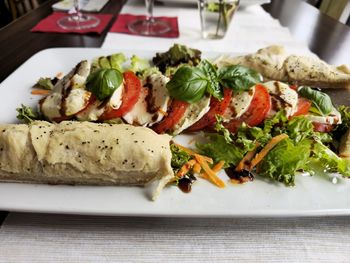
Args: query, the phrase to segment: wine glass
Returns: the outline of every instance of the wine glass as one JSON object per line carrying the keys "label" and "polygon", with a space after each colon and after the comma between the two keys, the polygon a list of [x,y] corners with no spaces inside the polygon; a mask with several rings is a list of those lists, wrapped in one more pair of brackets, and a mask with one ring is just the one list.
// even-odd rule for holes
{"label": "wine glass", "polygon": [[140,35],[155,36],[161,35],[170,31],[171,27],[167,22],[159,20],[153,17],[153,12],[154,0],[145,0],[145,3],[147,11],[147,15],[145,18],[141,18],[131,22],[128,25],[128,29],[132,32]]}
{"label": "wine glass", "polygon": [[80,8],[80,0],[74,0],[74,9],[73,13],[67,16],[63,17],[57,21],[58,25],[62,28],[68,30],[75,30],[92,28],[98,26],[100,22],[100,19],[95,16],[81,13]]}

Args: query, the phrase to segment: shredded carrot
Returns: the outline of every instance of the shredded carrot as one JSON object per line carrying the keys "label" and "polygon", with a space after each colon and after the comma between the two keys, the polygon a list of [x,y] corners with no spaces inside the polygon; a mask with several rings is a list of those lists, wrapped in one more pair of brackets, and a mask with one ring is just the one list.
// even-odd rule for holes
{"label": "shredded carrot", "polygon": [[200,174],[201,170],[201,167],[199,163],[197,162],[196,162],[193,167],[193,172],[199,174]]}
{"label": "shredded carrot", "polygon": [[208,176],[205,172],[201,172],[203,173],[200,173],[200,177],[207,180],[210,180]]}
{"label": "shredded carrot", "polygon": [[191,150],[185,147],[178,144],[174,143],[176,146],[189,154],[193,156],[197,155],[201,157],[206,161],[211,164],[213,163],[213,160],[210,158],[209,157],[198,154]]}
{"label": "shredded carrot", "polygon": [[257,142],[253,150],[248,152],[247,153],[238,164],[235,169],[235,171],[241,171],[245,168],[246,164],[252,160],[257,150],[260,145],[261,144]]}
{"label": "shredded carrot", "polygon": [[289,137],[287,134],[281,134],[272,138],[259,153],[256,154],[249,167],[250,170],[254,168],[268,153],[271,149],[277,145],[280,141]]}
{"label": "shredded carrot", "polygon": [[225,163],[226,162],[222,160],[218,162],[212,169],[215,173],[219,172],[223,167]]}
{"label": "shredded carrot", "polygon": [[50,90],[38,89],[33,89],[31,92],[31,94],[36,95],[47,95],[51,92]]}
{"label": "shredded carrot", "polygon": [[168,113],[159,108],[158,111],[160,113],[165,116],[169,115],[168,114]]}
{"label": "shredded carrot", "polygon": [[196,162],[193,158],[192,160],[190,160],[184,164],[178,172],[177,171],[176,177],[182,177],[187,174],[192,167],[196,164]]}
{"label": "shredded carrot", "polygon": [[194,156],[197,161],[201,166],[208,177],[210,181],[216,185],[221,188],[225,187],[225,184],[216,174],[209,166],[205,159],[201,155],[195,154]]}

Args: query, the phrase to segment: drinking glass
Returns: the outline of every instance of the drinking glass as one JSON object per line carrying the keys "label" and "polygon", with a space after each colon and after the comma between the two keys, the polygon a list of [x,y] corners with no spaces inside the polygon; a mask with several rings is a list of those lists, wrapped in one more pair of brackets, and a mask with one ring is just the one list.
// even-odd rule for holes
{"label": "drinking glass", "polygon": [[129,30],[134,33],[141,35],[158,36],[170,31],[171,29],[170,25],[167,22],[159,20],[153,17],[153,12],[154,0],[145,0],[145,3],[147,11],[147,16],[144,18],[138,19],[129,23],[128,26]]}
{"label": "drinking glass", "polygon": [[200,13],[201,27],[202,37],[206,39],[220,39],[224,37],[226,33],[233,16],[233,15],[237,9],[239,4],[239,0],[199,0],[198,3]]}
{"label": "drinking glass", "polygon": [[74,12],[71,14],[67,16],[63,17],[57,21],[58,24],[61,28],[69,30],[80,29],[84,29],[93,28],[99,25],[100,21],[100,19],[93,15],[91,15],[83,14],[80,10],[80,0],[74,0]]}

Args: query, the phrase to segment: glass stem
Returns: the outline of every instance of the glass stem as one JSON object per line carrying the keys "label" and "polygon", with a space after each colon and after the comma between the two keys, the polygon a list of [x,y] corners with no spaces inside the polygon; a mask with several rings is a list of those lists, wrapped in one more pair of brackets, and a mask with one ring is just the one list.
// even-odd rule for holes
{"label": "glass stem", "polygon": [[148,23],[153,23],[154,21],[153,12],[154,0],[145,0],[146,7],[147,11],[147,15],[146,19]]}
{"label": "glass stem", "polygon": [[219,0],[219,16],[217,24],[216,35],[217,37],[219,34],[220,27],[222,22],[221,21],[223,14],[223,9],[225,2],[224,4],[224,0]]}
{"label": "glass stem", "polygon": [[82,17],[82,13],[80,11],[80,0],[74,0],[74,2],[75,16],[76,16],[78,21],[80,21]]}

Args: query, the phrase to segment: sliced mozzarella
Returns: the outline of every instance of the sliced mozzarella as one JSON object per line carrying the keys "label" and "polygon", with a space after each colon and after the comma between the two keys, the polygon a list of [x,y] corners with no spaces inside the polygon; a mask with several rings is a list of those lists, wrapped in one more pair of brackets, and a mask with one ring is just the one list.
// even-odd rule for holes
{"label": "sliced mozzarella", "polygon": [[154,114],[153,121],[149,124],[152,125],[161,121],[165,116],[167,111],[170,100],[170,98],[166,85],[169,80],[169,78],[161,74],[152,74],[152,75],[148,77],[148,81],[151,86],[150,88],[152,89],[151,95],[148,102],[148,111],[149,111]]}
{"label": "sliced mozzarella", "polygon": [[121,106],[122,102],[122,97],[124,89],[124,85],[122,82],[121,84],[113,93],[109,100],[109,104],[113,109],[117,109]]}
{"label": "sliced mozzarella", "polygon": [[57,118],[61,117],[61,113],[60,112],[61,106],[62,94],[58,92],[53,92],[55,93],[52,93],[46,97],[41,101],[40,108],[41,112],[47,119],[52,120],[55,118]]}
{"label": "sliced mozzarella", "polygon": [[268,91],[271,96],[273,105],[275,110],[285,109],[287,116],[290,116],[294,114],[297,110],[298,99],[298,95],[296,91],[290,88],[287,84],[277,81],[270,81],[263,84],[263,86],[267,88]]}
{"label": "sliced mozzarella", "polygon": [[166,114],[168,108],[168,104],[170,100],[168,92],[166,88],[166,84],[170,79],[160,74],[153,74],[147,78],[145,83],[141,90],[138,100],[130,112],[126,113],[123,118],[126,122],[130,124],[134,124],[144,126],[151,126],[156,123],[162,120]]}
{"label": "sliced mozzarella", "polygon": [[233,94],[230,103],[228,107],[223,116],[225,120],[229,120],[233,118],[238,118],[242,116],[248,109],[254,96],[255,92],[255,85],[248,90],[249,91],[235,92]]}
{"label": "sliced mozzarella", "polygon": [[304,116],[310,120],[310,121],[323,124],[328,124],[332,125],[337,124],[341,124],[341,115],[333,106],[333,109],[332,111],[329,115],[325,116],[321,116],[312,114],[308,114]]}
{"label": "sliced mozzarella", "polygon": [[149,90],[148,88],[142,87],[141,90],[138,100],[132,109],[132,110],[127,113],[123,116],[123,118],[128,124],[145,126],[151,122],[152,122],[152,120],[153,114],[149,113],[147,110],[147,104],[146,97],[148,96]]}
{"label": "sliced mozzarella", "polygon": [[100,116],[104,113],[104,111],[112,109],[110,108],[117,109],[121,106],[122,102],[122,98],[124,89],[124,84],[122,83],[113,93],[109,100],[105,102],[98,101],[98,100],[93,103],[87,107],[87,109],[81,112],[76,116],[78,120],[90,121],[94,121],[98,120]]}
{"label": "sliced mozzarella", "polygon": [[69,87],[74,88],[79,88],[83,86],[84,85],[89,74],[90,73],[91,65],[87,60],[83,60],[76,65],[74,69],[73,69],[61,79],[58,81],[54,87],[53,92],[57,92],[61,93],[62,91],[63,90],[69,88]]}
{"label": "sliced mozzarella", "polygon": [[102,115],[105,110],[105,108],[102,104],[104,103],[102,102],[97,100],[91,104],[87,106],[88,107],[76,115],[76,118],[81,121],[97,121],[101,115]]}
{"label": "sliced mozzarella", "polygon": [[78,88],[76,89],[72,89],[67,96],[64,101],[65,114],[66,116],[70,116],[75,114],[81,111],[88,105],[90,97],[91,97],[91,92],[88,91],[84,89]]}
{"label": "sliced mozzarella", "polygon": [[187,108],[184,114],[177,124],[175,126],[173,129],[173,135],[176,135],[180,133],[184,130],[191,126],[204,116],[209,110],[210,108],[210,97],[205,96],[205,97],[200,100],[199,102],[190,104]]}
{"label": "sliced mozzarella", "polygon": [[91,93],[85,90],[84,89],[86,80],[90,72],[90,63],[85,60],[77,64],[75,68],[73,69],[61,79],[57,82],[53,89],[52,93],[45,98],[42,102],[40,107],[43,115],[50,120],[57,118],[62,117],[61,112],[61,107],[63,107],[65,116],[70,116],[75,114],[85,108],[88,103]]}

